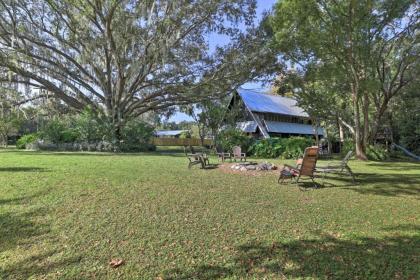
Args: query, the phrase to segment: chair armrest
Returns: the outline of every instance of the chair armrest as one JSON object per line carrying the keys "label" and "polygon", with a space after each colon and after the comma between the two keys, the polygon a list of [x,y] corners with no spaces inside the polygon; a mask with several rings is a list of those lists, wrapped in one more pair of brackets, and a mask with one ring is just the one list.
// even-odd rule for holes
{"label": "chair armrest", "polygon": [[204,157],[200,154],[187,154],[187,157],[190,158],[198,159]]}
{"label": "chair armrest", "polygon": [[286,165],[285,163],[284,168],[287,168],[295,171],[299,171],[300,170],[296,168],[287,164]]}

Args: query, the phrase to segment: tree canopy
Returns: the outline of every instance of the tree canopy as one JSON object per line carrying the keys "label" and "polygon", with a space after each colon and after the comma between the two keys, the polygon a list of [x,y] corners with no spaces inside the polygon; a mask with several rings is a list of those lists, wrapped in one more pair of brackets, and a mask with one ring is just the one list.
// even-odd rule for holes
{"label": "tree canopy", "polygon": [[[120,129],[128,120],[150,111],[163,110],[175,105],[189,104],[202,100],[222,96],[245,81],[258,75],[263,66],[273,65],[276,60],[268,48],[263,46],[262,31],[252,27],[256,4],[254,0],[234,0],[230,1],[210,0],[181,1],[85,0],[47,0],[43,1],[21,0],[0,0],[0,79],[3,84],[13,83],[44,89],[77,110],[89,107],[95,112],[107,116],[114,126],[117,137]],[[213,33],[221,34],[231,39],[231,43],[211,52],[207,36]],[[249,27],[244,34],[238,26],[239,21]]]}
{"label": "tree canopy", "polygon": [[283,58],[296,68],[290,71],[288,81],[294,85],[288,87],[294,89],[297,97],[308,110],[320,115],[323,119],[337,121],[354,136],[357,158],[366,159],[366,147],[375,137],[382,124],[384,114],[389,106],[389,102],[409,84],[418,81],[418,70],[415,66],[419,61],[419,2],[411,0],[365,0],[361,1],[349,0],[344,1],[320,0],[299,1],[295,0],[284,0],[277,3],[274,14],[269,21],[273,36],[274,46]]}

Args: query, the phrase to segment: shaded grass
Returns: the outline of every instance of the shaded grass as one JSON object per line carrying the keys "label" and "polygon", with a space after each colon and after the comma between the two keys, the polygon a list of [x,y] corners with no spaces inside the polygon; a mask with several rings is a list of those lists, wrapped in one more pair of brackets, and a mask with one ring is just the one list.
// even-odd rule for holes
{"label": "shaded grass", "polygon": [[[303,191],[292,185],[279,186],[274,175],[253,177],[222,173],[218,169],[201,170],[197,168],[187,169],[187,160],[179,153],[163,154],[158,153],[121,155],[90,153],[43,153],[6,150],[0,152],[0,279],[117,279],[152,279],[158,277],[173,279],[311,278],[416,279],[419,274],[420,251],[419,228],[420,164],[406,162],[350,162],[359,183],[352,186],[350,178],[334,176],[329,178],[323,188]],[[113,258],[125,259],[125,265],[115,269],[108,267],[108,261]]]}

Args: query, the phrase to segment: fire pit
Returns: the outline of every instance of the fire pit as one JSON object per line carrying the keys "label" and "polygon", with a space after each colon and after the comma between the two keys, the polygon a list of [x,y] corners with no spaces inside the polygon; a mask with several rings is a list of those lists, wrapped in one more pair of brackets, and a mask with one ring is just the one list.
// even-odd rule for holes
{"label": "fire pit", "polygon": [[260,171],[275,170],[278,168],[274,164],[266,162],[261,163],[253,162],[239,162],[241,163],[237,163],[233,164],[230,168],[233,170],[246,171]]}

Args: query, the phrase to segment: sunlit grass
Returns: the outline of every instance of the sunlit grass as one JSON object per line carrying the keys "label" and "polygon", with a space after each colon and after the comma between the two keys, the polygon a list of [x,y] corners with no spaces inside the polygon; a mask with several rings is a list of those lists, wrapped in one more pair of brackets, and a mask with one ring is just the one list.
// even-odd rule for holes
{"label": "sunlit grass", "polygon": [[[277,184],[276,175],[246,176],[224,173],[217,169],[201,170],[197,168],[187,170],[187,159],[180,154],[138,154],[126,155],[75,153],[44,153],[3,150],[0,154],[0,279],[7,279],[117,279],[153,279],[159,277],[166,279],[180,279],[305,278],[414,279],[419,276],[420,250],[420,164],[406,162],[349,162],[357,176],[358,184],[352,186],[350,178],[335,177],[328,180],[323,188],[316,189]],[[118,268],[109,267],[108,262],[114,258],[122,258],[126,263]],[[278,165],[284,161],[274,160]]]}

